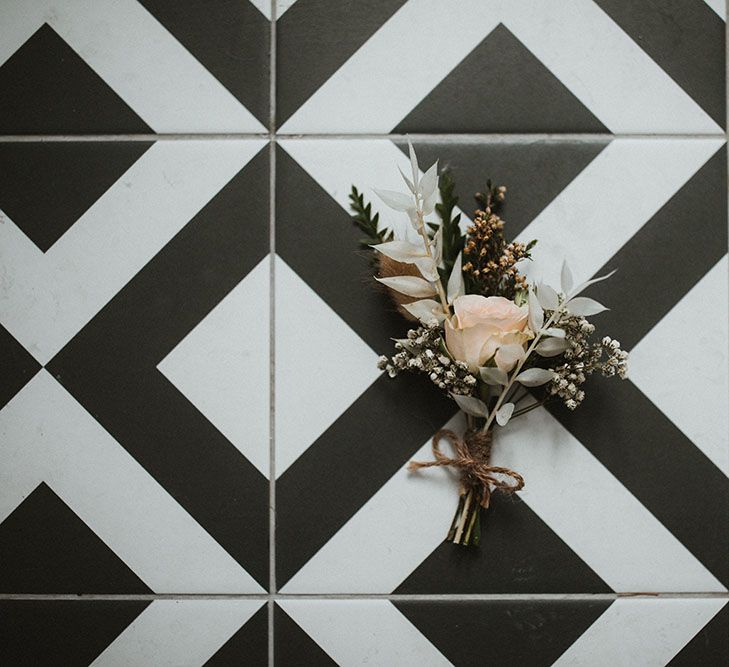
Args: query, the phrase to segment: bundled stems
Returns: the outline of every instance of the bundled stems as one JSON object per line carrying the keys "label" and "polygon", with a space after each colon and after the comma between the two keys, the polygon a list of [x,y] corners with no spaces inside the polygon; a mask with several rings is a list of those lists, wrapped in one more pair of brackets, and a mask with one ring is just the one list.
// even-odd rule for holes
{"label": "bundled stems", "polygon": [[462,546],[477,545],[480,539],[480,516],[481,502],[478,491],[474,487],[462,492],[459,498],[459,503],[450,529],[446,540]]}

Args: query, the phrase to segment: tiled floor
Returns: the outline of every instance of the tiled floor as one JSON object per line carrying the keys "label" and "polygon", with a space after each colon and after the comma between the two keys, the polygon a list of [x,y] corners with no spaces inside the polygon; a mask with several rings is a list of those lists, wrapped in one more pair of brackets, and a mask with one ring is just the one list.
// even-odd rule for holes
{"label": "tiled floor", "polygon": [[[726,665],[729,659],[729,427],[725,6],[723,0],[460,0],[339,0],[219,0],[0,0],[0,663],[4,665],[404,665]],[[464,551],[442,541],[454,507],[455,479],[443,470],[415,476],[404,471],[407,460],[427,456],[430,435],[454,418],[454,406],[414,377],[389,381],[374,366],[405,326],[367,284],[370,272],[347,214],[349,187],[399,187],[396,165],[406,165],[404,134],[410,133],[424,164],[439,159],[454,172],[465,217],[487,177],[509,186],[505,215],[511,236],[540,239],[533,271],[547,278],[565,255],[581,277],[617,267],[617,279],[594,287],[594,295],[613,309],[600,322],[631,351],[631,381],[600,389],[575,413],[535,411],[503,433],[493,456],[526,476],[527,486],[515,502],[497,499],[485,518],[481,548]]]}

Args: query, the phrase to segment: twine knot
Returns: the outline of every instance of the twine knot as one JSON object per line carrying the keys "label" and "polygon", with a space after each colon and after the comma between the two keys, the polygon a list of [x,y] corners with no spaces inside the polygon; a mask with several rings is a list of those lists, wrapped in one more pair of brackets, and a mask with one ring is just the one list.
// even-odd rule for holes
{"label": "twine knot", "polygon": [[[408,469],[412,471],[427,467],[450,466],[460,469],[461,475],[461,482],[465,489],[472,489],[478,492],[481,507],[489,508],[491,493],[497,490],[506,494],[512,494],[522,489],[524,485],[523,477],[511,469],[489,465],[492,441],[492,431],[468,430],[461,440],[452,430],[442,429],[433,436],[432,447],[435,460],[423,462],[415,461],[410,462]],[[443,438],[451,444],[455,454],[454,458],[448,457],[440,450],[440,442]],[[510,482],[502,477],[510,478]]]}

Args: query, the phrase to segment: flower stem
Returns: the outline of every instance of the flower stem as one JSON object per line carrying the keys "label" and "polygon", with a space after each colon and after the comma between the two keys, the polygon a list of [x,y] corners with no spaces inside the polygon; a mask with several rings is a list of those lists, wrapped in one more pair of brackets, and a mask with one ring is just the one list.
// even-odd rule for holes
{"label": "flower stem", "polygon": [[455,544],[465,546],[472,544],[477,545],[480,539],[480,493],[471,487],[468,491],[462,491],[457,509],[452,523],[446,539]]}
{"label": "flower stem", "polygon": [[491,413],[490,413],[482,430],[487,431],[493,422],[497,413],[523,366],[526,361],[535,348],[542,336],[542,332],[550,327],[562,310],[558,308],[552,314],[546,323],[543,324],[539,332],[535,332],[535,337],[522,359],[517,364],[507,384],[501,393]]}
{"label": "flower stem", "polygon": [[[418,222],[418,230],[423,240],[426,252],[429,258],[434,259],[430,245],[430,240],[426,230],[424,217],[419,200],[416,194],[415,199]],[[446,294],[436,266],[435,269],[437,277],[435,281],[436,286],[442,306],[447,318],[451,316]]]}

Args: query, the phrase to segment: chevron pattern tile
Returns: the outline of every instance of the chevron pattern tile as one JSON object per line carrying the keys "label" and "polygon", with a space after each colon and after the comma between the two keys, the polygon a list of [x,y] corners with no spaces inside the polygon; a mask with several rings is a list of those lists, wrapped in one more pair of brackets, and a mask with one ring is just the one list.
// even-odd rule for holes
{"label": "chevron pattern tile", "polygon": [[[726,10],[724,0],[463,0],[455,4],[428,0],[219,0],[4,0],[0,10],[0,665],[57,666],[348,665],[722,666],[729,663],[729,259],[727,255]],[[609,308],[599,322],[631,352],[630,381],[603,389],[596,382],[579,411],[540,410],[509,427],[495,444],[494,461],[522,472],[528,483],[515,501],[496,498],[485,520],[481,547],[463,551],[443,542],[443,527],[452,516],[457,479],[444,469],[407,473],[408,460],[429,457],[431,435],[444,425],[463,428],[452,403],[414,376],[389,380],[374,365],[404,324],[375,289],[347,211],[350,186],[399,188],[396,165],[406,167],[406,134],[412,137],[424,165],[438,159],[454,173],[465,226],[486,178],[509,186],[504,215],[512,238],[540,240],[528,274],[551,281],[563,257],[583,279],[617,268],[619,277],[591,289]],[[404,221],[381,209],[383,222],[400,230]]]}

